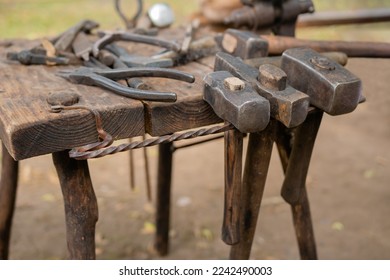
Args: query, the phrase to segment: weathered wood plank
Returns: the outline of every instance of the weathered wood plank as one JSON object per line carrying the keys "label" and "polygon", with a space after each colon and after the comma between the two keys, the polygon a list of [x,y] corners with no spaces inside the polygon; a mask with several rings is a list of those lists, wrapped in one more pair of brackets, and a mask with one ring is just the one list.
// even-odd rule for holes
{"label": "weathered wood plank", "polygon": [[[17,51],[23,49],[27,49],[39,44],[37,41],[13,40],[10,48],[0,47],[0,136],[12,157],[17,160],[68,149],[96,141],[97,137],[94,118],[88,111],[80,110],[62,112],[58,114],[50,113],[46,98],[50,93],[59,91],[76,93],[80,95],[80,100],[78,104],[92,107],[98,110],[102,116],[104,128],[117,139],[126,138],[143,134],[145,131],[152,135],[156,136],[215,123],[222,122],[214,113],[210,106],[203,99],[203,76],[212,71],[212,59],[201,61],[178,67],[178,69],[194,74],[197,82],[190,84],[173,80],[153,78],[144,79],[156,90],[177,92],[178,97],[177,102],[168,104],[148,102],[144,104],[140,102],[122,97],[95,87],[72,84],[54,74],[55,72],[68,67],[28,66],[5,60],[6,51]],[[124,46],[132,53],[147,55],[157,52],[159,48],[151,46],[121,42],[120,45]],[[184,30],[165,32],[162,37],[171,39],[175,38],[180,43],[184,37]]]}
{"label": "weathered wood plank", "polygon": [[79,105],[83,105],[97,109],[102,117],[104,129],[117,138],[125,138],[144,134],[144,111],[142,103],[138,101],[119,96],[99,88],[72,84],[54,74],[60,67],[26,66],[1,59],[0,64],[0,113],[0,136],[12,157],[18,160],[71,148],[97,141],[97,135],[94,118],[90,112],[84,110],[66,111],[59,113],[51,113],[49,105],[46,100],[47,96],[51,93],[60,91],[77,93],[80,97]]}

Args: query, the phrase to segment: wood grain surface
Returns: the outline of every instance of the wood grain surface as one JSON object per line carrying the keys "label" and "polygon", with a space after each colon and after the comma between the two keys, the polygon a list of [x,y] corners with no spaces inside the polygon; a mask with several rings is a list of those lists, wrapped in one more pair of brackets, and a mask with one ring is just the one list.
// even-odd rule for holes
{"label": "wood grain surface", "polygon": [[[207,103],[203,101],[203,76],[212,70],[209,66],[194,62],[184,66],[177,68],[193,74],[197,77],[194,85],[179,81],[157,78],[151,78],[145,79],[152,88],[161,91],[172,91],[178,94],[177,102],[168,104],[162,103],[142,102],[122,97],[96,87],[73,84],[56,75],[57,71],[66,69],[70,67],[28,66],[22,65],[16,62],[6,60],[6,52],[24,49],[35,42],[22,40],[12,42],[11,47],[0,47],[0,136],[12,157],[17,160],[64,150],[97,141],[97,136],[94,117],[88,111],[82,110],[65,111],[60,113],[52,113],[46,100],[49,94],[58,91],[75,93],[81,96],[78,104],[90,107],[98,110],[102,117],[104,129],[116,139],[121,139],[141,135],[146,132],[154,136],[162,135],[178,131],[216,123],[221,121],[214,113]],[[126,43],[127,48],[132,52],[139,52],[151,51],[149,45],[144,48]]]}

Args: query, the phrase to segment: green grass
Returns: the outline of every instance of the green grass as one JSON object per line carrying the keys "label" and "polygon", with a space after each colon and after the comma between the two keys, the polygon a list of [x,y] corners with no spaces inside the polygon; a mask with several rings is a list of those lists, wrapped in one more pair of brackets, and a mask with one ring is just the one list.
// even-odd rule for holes
{"label": "green grass", "polygon": [[[19,37],[28,38],[34,38],[44,36],[56,35],[81,20],[86,18],[94,20],[100,23],[102,29],[111,29],[120,27],[124,27],[123,23],[116,13],[114,6],[113,1],[109,0],[13,0],[0,0],[0,38],[15,38]],[[190,13],[196,9],[196,1],[186,1],[186,5],[183,5],[184,1],[168,1],[175,11],[176,18],[176,22],[183,22]],[[129,11],[128,15],[131,16],[135,10],[135,0],[126,1],[122,0],[124,10]],[[154,3],[162,1],[154,1],[150,0],[145,2],[145,9]]]}
{"label": "green grass", "polygon": [[[0,0],[0,38],[35,38],[43,36],[53,36],[65,30],[79,21],[86,18],[98,21],[103,29],[123,28],[124,24],[116,14],[112,0]],[[320,28],[302,28],[298,30],[297,36],[302,38],[325,39],[361,40],[384,41],[390,41],[390,23],[383,24],[368,24],[357,26],[324,27]],[[390,0],[342,0],[336,1],[314,0],[316,11],[333,10],[339,9],[341,10],[365,8],[386,7],[390,7]],[[176,17],[176,25],[185,22],[190,14],[194,12],[198,9],[196,0],[165,0],[168,3],[173,7]],[[129,16],[134,11],[135,0],[122,0],[123,6],[126,11],[129,11]],[[155,2],[163,2],[164,0],[145,0],[145,9]]]}

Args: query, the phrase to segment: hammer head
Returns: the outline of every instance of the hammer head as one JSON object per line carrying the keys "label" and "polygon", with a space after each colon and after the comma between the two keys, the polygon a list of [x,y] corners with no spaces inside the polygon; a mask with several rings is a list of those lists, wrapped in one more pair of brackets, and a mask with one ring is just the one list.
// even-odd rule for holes
{"label": "hammer head", "polygon": [[248,82],[238,79],[226,71],[218,71],[206,75],[204,79],[205,84],[204,91],[204,99],[213,109],[216,114],[222,119],[231,123],[240,131],[244,133],[250,133],[262,131],[269,124],[270,114],[270,107],[269,102],[258,94],[251,86]]}
{"label": "hammer head", "polygon": [[361,97],[362,91],[361,80],[346,69],[340,65],[312,50],[307,48],[296,48],[287,50],[283,53],[281,67],[287,74],[289,84],[295,88],[309,95],[311,104],[331,115],[338,115],[352,112],[357,106]]}
{"label": "hammer head", "polygon": [[222,50],[234,56],[237,56],[243,59],[247,59],[259,57],[264,57],[268,55],[268,41],[264,39],[260,38],[260,36],[252,32],[233,29],[227,29],[224,33],[220,39],[219,43]]}
{"label": "hammer head", "polygon": [[228,71],[234,75],[250,83],[255,90],[262,96],[270,102],[270,112],[272,117],[281,122],[287,127],[294,127],[302,123],[307,116],[309,104],[309,97],[303,93],[286,84],[286,74],[280,69],[271,65],[266,65],[257,69],[246,64],[240,59],[221,52],[216,54],[216,57],[214,69],[216,71]]}

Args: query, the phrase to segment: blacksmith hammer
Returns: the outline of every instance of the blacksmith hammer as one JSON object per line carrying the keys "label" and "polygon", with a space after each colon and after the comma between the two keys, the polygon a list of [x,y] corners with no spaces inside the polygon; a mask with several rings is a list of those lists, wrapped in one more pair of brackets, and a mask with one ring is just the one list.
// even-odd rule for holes
{"label": "blacksmith hammer", "polygon": [[253,88],[255,88],[258,93],[270,102],[271,116],[281,122],[288,127],[293,127],[302,123],[305,119],[308,111],[309,103],[309,97],[305,94],[293,88],[287,84],[287,76],[282,70],[272,65],[267,65],[262,67],[259,70],[246,64],[240,59],[229,54],[220,52],[216,56],[214,71],[228,71],[237,77],[250,83]]}
{"label": "blacksmith hammer", "polygon": [[219,117],[229,122],[237,128],[225,133],[225,184],[224,215],[222,230],[222,239],[225,243],[230,245],[237,244],[240,240],[240,233],[239,229],[241,186],[242,161],[243,139],[243,133],[249,133],[261,131],[267,127],[270,117],[270,106],[268,101],[257,93],[255,89],[248,82],[235,77],[227,71],[218,71],[205,76],[204,98],[211,106]]}

